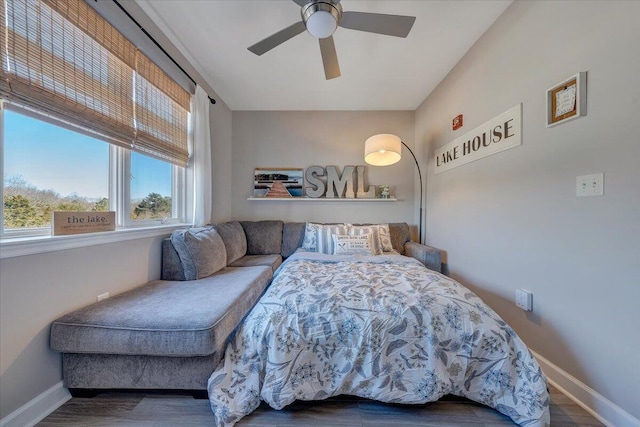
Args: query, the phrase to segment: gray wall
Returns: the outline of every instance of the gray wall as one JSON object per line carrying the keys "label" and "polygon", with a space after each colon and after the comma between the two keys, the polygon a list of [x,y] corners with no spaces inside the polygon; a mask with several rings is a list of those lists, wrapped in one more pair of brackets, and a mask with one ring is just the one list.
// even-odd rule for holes
{"label": "gray wall", "polygon": [[[94,302],[97,295],[107,292],[114,295],[160,277],[162,238],[147,238],[138,240],[4,259],[0,259],[0,420],[62,380],[60,354],[49,350],[49,324],[61,315]],[[210,107],[210,118],[212,153],[212,221],[225,220],[231,217],[230,199],[231,185],[231,110],[203,80],[197,71],[181,53],[144,14],[134,1],[122,2],[128,10],[143,26],[204,88],[207,93],[218,101]],[[121,16],[127,23],[129,18]]]}
{"label": "gray wall", "polygon": [[149,238],[137,240],[5,259],[0,260],[0,419],[62,380],[60,354],[49,350],[49,335],[50,323],[61,315],[96,301],[96,296],[105,292],[113,295],[159,277],[160,271],[160,238]]}
{"label": "gray wall", "polygon": [[[434,176],[433,161],[429,161],[427,192],[427,243],[447,250],[451,275],[480,295],[508,321],[532,349],[639,419],[640,373],[638,359],[640,352],[640,151],[640,48],[640,2],[514,2],[416,111],[416,141],[422,152],[430,152],[519,103],[523,102],[523,145]],[[545,90],[579,71],[588,71],[588,115],[555,127],[545,128]],[[604,172],[604,197],[576,198],[575,176]],[[512,303],[517,288],[533,291],[534,311],[527,315]],[[464,128],[451,132],[451,119],[460,113],[464,114]]]}
{"label": "gray wall", "polygon": [[[131,241],[4,259],[0,260],[0,419],[4,417],[62,380],[60,354],[49,350],[49,333],[50,323],[61,315],[94,302],[97,295],[107,292],[114,295],[160,277],[161,261],[161,238],[147,238]],[[229,166],[214,167],[222,161],[216,153],[225,152],[230,159],[231,110],[221,101],[211,107],[211,135],[214,160],[213,180],[221,186],[212,186],[212,195],[215,208],[213,217],[219,216],[226,218],[230,216],[229,204],[218,201],[228,200],[230,177]]]}
{"label": "gray wall", "polygon": [[[393,133],[403,139],[409,146],[413,146],[415,124],[413,111],[369,111],[365,112],[343,111],[267,112],[245,112],[233,111],[232,189],[232,212],[234,218],[247,220],[268,219],[279,219],[292,221],[361,222],[389,222],[402,221],[412,224],[418,224],[417,207],[414,203],[414,181],[416,174],[415,164],[407,151],[403,151],[401,162],[385,167],[367,166],[364,161],[364,142],[370,136],[380,133]],[[365,165],[365,179],[372,185],[389,184],[399,202],[317,202],[303,201],[285,202],[263,201],[248,201],[247,197],[252,195],[254,167],[295,167],[306,168],[313,165],[337,165],[340,171],[346,165]]]}
{"label": "gray wall", "polygon": [[[60,354],[49,350],[49,329],[51,322],[61,315],[96,301],[96,296],[105,292],[114,295],[160,277],[160,243],[163,239],[159,237],[4,259],[0,259],[0,420],[62,380],[61,359]],[[211,189],[214,202],[213,219],[230,217],[229,197],[231,177],[230,172],[231,142],[231,112],[224,102],[219,101],[210,108],[213,172],[213,180],[217,185]]]}

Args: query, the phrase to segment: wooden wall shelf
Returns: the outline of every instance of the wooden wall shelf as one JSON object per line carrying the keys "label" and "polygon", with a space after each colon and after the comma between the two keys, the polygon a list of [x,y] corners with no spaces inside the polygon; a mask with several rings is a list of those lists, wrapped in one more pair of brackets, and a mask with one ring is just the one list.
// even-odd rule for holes
{"label": "wooden wall shelf", "polygon": [[298,202],[308,202],[306,201],[315,202],[394,202],[399,201],[395,198],[390,198],[386,199],[380,198],[321,198],[299,197],[282,198],[264,197],[248,197],[247,200],[252,201],[275,201]]}

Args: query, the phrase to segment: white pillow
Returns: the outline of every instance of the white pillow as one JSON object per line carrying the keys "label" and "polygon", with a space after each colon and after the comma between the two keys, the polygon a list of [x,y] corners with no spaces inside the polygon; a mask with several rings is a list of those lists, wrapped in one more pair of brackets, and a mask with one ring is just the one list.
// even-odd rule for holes
{"label": "white pillow", "polygon": [[332,236],[334,244],[334,254],[352,254],[375,255],[373,249],[374,251],[373,234],[364,234],[355,236],[351,235],[341,235],[333,234]]}
{"label": "white pillow", "polygon": [[320,225],[316,230],[316,234],[315,251],[320,253],[329,254],[334,254],[334,246],[332,236],[334,234],[347,235],[348,227],[344,224],[337,224],[335,225]]}
{"label": "white pillow", "polygon": [[372,249],[373,255],[378,255],[382,254],[383,250],[383,246],[381,242],[381,238],[380,229],[377,225],[365,226],[354,226],[349,224],[348,232],[347,234],[351,236],[356,236],[368,234],[372,234],[373,247]]}
{"label": "white pillow", "polygon": [[379,231],[382,248],[383,252],[395,252],[395,249],[393,247],[390,235],[389,225],[386,223],[383,224],[378,224],[377,226]]}
{"label": "white pillow", "polygon": [[307,222],[305,228],[305,232],[301,248],[311,251],[316,251],[316,233],[318,228],[323,226],[323,224],[320,224]]}

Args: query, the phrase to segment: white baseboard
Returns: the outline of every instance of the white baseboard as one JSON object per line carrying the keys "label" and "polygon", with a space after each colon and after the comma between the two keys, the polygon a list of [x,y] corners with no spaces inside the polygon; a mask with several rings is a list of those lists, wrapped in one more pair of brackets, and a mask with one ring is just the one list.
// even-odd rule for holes
{"label": "white baseboard", "polygon": [[552,385],[601,422],[609,427],[623,426],[628,427],[640,427],[640,421],[636,418],[568,373],[538,354],[532,351],[532,353],[537,360],[551,385]]}
{"label": "white baseboard", "polygon": [[54,411],[71,398],[69,391],[63,386],[63,382],[61,381],[50,388],[8,415],[0,420],[0,427],[32,427]]}

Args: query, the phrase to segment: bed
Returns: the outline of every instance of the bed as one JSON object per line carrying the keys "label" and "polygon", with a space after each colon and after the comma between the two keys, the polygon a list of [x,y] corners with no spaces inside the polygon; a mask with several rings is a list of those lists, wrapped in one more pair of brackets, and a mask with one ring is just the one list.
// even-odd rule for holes
{"label": "bed", "polygon": [[549,395],[545,376],[529,350],[513,330],[490,308],[468,289],[448,277],[427,269],[419,261],[400,255],[328,255],[300,250],[286,260],[277,272],[271,285],[240,326],[227,348],[224,358],[208,381],[208,393],[217,426],[231,426],[256,409],[262,399],[275,409],[281,409],[296,400],[320,400],[342,394],[353,395],[385,402],[416,404],[437,400],[447,394],[462,396],[494,408],[522,426],[544,426],[549,424]]}

